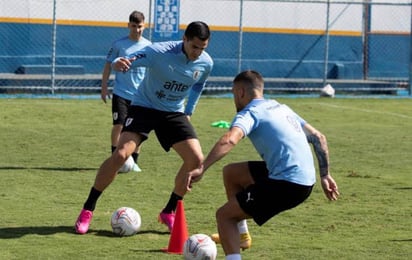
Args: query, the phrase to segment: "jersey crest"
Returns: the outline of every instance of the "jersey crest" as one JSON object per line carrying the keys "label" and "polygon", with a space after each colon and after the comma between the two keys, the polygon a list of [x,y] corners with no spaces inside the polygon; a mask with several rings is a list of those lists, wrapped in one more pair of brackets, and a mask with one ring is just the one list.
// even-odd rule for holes
{"label": "jersey crest", "polygon": [[198,80],[201,74],[201,72],[197,70],[195,71],[194,71],[193,75],[193,79],[196,80]]}

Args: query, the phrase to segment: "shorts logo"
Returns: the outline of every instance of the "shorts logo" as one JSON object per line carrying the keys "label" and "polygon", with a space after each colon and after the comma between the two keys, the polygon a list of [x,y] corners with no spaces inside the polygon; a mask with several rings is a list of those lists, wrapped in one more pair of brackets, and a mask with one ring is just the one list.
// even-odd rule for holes
{"label": "shorts logo", "polygon": [[254,200],[251,196],[251,192],[248,192],[247,194],[246,203],[250,202],[248,201],[253,201]]}
{"label": "shorts logo", "polygon": [[125,121],[125,126],[128,126],[132,123],[133,119],[134,118],[127,118],[126,123]]}
{"label": "shorts logo", "polygon": [[113,114],[113,120],[117,120],[118,118],[118,114],[119,113],[115,112]]}

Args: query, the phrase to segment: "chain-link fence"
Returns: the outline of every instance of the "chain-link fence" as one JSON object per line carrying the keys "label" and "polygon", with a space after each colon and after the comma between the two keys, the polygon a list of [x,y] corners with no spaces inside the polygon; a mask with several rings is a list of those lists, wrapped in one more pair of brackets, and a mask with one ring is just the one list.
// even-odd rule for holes
{"label": "chain-link fence", "polygon": [[152,41],[180,40],[187,24],[195,20],[202,20],[209,24],[212,30],[212,37],[207,50],[214,60],[215,65],[206,91],[226,91],[230,88],[232,78],[243,69],[256,69],[266,78],[268,92],[285,92],[317,91],[327,84],[332,84],[339,91],[347,91],[375,93],[398,93],[404,91],[411,95],[412,48],[411,31],[411,1],[399,0],[361,0],[344,1],[322,0],[281,0],[277,1],[263,0],[169,0],[22,0],[16,1],[0,0],[1,7],[0,12],[0,93],[27,92],[99,92],[101,75],[108,49],[113,41],[128,34],[127,24],[129,15],[134,9],[145,13],[147,26],[144,36]]}

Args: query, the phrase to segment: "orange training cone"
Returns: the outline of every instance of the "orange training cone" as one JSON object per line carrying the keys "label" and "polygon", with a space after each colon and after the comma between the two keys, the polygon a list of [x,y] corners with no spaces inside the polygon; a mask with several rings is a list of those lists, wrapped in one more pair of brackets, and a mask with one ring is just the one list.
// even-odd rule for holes
{"label": "orange training cone", "polygon": [[179,200],[177,206],[174,225],[173,226],[170,238],[168,248],[164,250],[168,253],[177,254],[182,254],[183,252],[184,243],[185,243],[189,236],[186,221],[184,209],[183,202],[182,200]]}

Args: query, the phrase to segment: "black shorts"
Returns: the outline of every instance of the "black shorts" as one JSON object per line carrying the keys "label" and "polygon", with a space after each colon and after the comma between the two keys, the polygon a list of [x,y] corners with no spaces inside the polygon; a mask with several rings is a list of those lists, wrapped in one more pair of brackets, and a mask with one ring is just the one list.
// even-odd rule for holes
{"label": "black shorts", "polygon": [[151,131],[154,130],[158,140],[165,151],[169,151],[174,144],[181,141],[194,138],[197,139],[197,136],[193,127],[185,114],[180,112],[169,112],[152,109],[139,106],[132,106],[129,107],[128,115],[122,131],[134,132],[143,136],[143,141],[147,139]]}
{"label": "black shorts", "polygon": [[112,101],[112,113],[113,125],[122,124],[124,124],[125,120],[127,116],[128,109],[131,103],[131,101],[123,98],[115,94],[113,94]]}
{"label": "black shorts", "polygon": [[249,161],[248,163],[250,172],[255,182],[255,184],[249,186],[243,191],[238,193],[236,196],[241,208],[249,215],[253,218],[256,223],[261,226],[271,218],[281,212],[295,207],[307,199],[311,193],[313,186],[307,186],[281,180],[268,179],[268,171],[265,162],[261,161]]}

